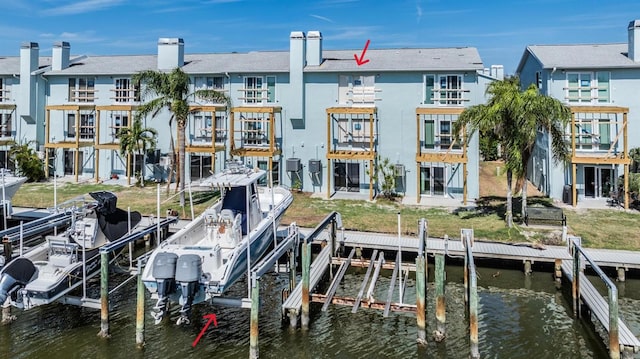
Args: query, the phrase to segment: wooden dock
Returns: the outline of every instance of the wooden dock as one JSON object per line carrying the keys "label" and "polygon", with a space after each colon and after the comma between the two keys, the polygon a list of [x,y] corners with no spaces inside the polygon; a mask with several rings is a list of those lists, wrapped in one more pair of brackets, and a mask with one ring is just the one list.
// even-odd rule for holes
{"label": "wooden dock", "polygon": [[[609,333],[609,305],[603,297],[583,273],[580,271],[580,294],[583,301],[587,305],[591,312]],[[621,351],[625,349],[637,353],[640,349],[640,342],[622,320],[618,318],[618,326],[619,340]],[[567,260],[562,262],[562,272],[570,282],[573,280],[573,260]]]}
{"label": "wooden dock", "polygon": [[[565,260],[572,260],[567,246],[534,245],[530,243],[507,243],[475,241],[473,245],[474,258],[478,259],[482,258],[554,263],[556,259]],[[415,237],[402,236],[398,239],[398,235],[351,231],[344,231],[344,235],[338,230],[337,239],[344,242],[345,247],[358,247],[391,251],[396,251],[400,245],[403,251],[417,253],[419,240]],[[600,267],[608,267],[630,269],[640,269],[640,252],[632,251],[597,249],[588,249],[590,255]],[[451,255],[464,256],[465,250],[463,245],[459,238],[447,240],[439,238],[428,238],[426,249],[430,254],[446,252]],[[316,244],[328,239],[327,234],[323,232],[313,239]],[[310,232],[306,229],[299,229],[303,235]]]}

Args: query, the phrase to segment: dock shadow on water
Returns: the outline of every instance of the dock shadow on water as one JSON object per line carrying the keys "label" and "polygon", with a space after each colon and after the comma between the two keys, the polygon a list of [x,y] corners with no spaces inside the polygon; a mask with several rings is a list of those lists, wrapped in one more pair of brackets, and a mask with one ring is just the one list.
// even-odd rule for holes
{"label": "dock shadow on water", "polygon": [[[188,325],[176,326],[174,319],[154,326],[152,317],[146,316],[144,349],[135,349],[135,286],[131,283],[111,297],[110,339],[97,338],[100,327],[100,311],[57,304],[22,312],[13,310],[18,319],[9,325],[0,326],[0,358],[124,358],[247,358],[249,354],[249,310],[201,305],[194,308],[193,318],[201,318]],[[321,305],[312,303],[309,331],[288,328],[288,321],[281,321],[281,290],[287,286],[287,274],[266,275],[261,282],[261,301],[259,345],[261,358],[467,358],[469,354],[468,328],[464,305],[461,267],[447,265],[446,305],[447,309],[447,338],[441,343],[435,343],[431,336],[435,328],[433,277],[429,277],[427,300],[427,347],[416,344],[417,330],[415,315],[410,313],[392,313],[384,319],[381,311],[361,308],[354,314],[348,306],[331,305],[326,313],[320,310]],[[481,358],[608,358],[608,353],[601,340],[583,320],[573,320],[568,283],[558,291],[549,272],[535,272],[529,278],[516,269],[478,268],[479,318],[479,345]],[[631,279],[624,283],[619,310],[635,333],[640,327],[640,280]],[[356,297],[365,271],[349,270],[336,294]],[[382,273],[373,296],[383,301],[386,297],[390,275]],[[217,314],[218,328],[211,325],[194,348],[193,342],[206,323],[202,316],[212,313]],[[247,286],[243,279],[234,286],[229,296],[246,296]],[[410,277],[405,295],[406,301],[415,301],[415,281]],[[147,298],[147,313],[155,301]],[[177,317],[178,308],[173,308],[171,318]]]}

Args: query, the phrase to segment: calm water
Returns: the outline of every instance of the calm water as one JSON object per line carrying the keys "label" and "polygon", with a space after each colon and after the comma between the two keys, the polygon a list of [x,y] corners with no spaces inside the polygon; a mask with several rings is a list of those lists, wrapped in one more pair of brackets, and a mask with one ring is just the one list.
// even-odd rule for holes
{"label": "calm water", "polygon": [[[196,320],[189,326],[178,327],[168,322],[155,326],[150,317],[146,317],[145,348],[141,350],[135,348],[135,287],[133,282],[113,297],[110,327],[111,338],[107,340],[96,337],[100,327],[99,311],[61,305],[54,305],[25,312],[12,311],[19,318],[14,323],[0,327],[0,358],[201,358],[208,357],[229,358],[247,358],[249,351],[249,310],[199,306],[194,311],[194,319],[209,313],[216,313],[219,327],[208,329],[194,349],[191,345],[206,322],[202,319]],[[464,305],[461,267],[447,266],[447,339],[438,345],[430,338],[435,326],[433,290],[428,293],[428,345],[425,349],[416,344],[416,321],[414,315],[393,313],[384,319],[381,311],[362,309],[352,315],[350,307],[333,306],[326,312],[321,312],[319,304],[312,304],[311,326],[308,332],[289,329],[288,323],[280,320],[280,290],[287,286],[286,275],[268,275],[262,282],[263,303],[260,318],[260,354],[262,358],[467,358],[469,351]],[[479,330],[481,358],[593,358],[606,358],[609,353],[587,323],[572,319],[569,286],[557,291],[550,273],[538,272],[526,278],[521,271],[500,269],[490,268],[479,268]],[[630,280],[620,286],[620,311],[636,335],[640,334],[640,280]],[[365,270],[357,270],[347,274],[336,295],[357,296]],[[389,277],[378,279],[376,298],[386,298]],[[414,283],[411,279],[405,298],[415,302]],[[237,297],[245,294],[246,285],[240,282],[234,289]],[[146,304],[149,309],[154,303],[149,299]],[[434,287],[430,277],[429,289]]]}

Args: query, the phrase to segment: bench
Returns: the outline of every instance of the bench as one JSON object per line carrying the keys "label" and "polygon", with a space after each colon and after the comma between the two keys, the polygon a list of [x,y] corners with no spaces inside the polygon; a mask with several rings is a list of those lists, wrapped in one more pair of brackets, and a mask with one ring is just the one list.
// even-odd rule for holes
{"label": "bench", "polygon": [[566,217],[563,212],[562,208],[552,207],[527,207],[524,220],[526,225],[529,225],[529,221],[552,222],[559,222],[562,226],[566,226]]}

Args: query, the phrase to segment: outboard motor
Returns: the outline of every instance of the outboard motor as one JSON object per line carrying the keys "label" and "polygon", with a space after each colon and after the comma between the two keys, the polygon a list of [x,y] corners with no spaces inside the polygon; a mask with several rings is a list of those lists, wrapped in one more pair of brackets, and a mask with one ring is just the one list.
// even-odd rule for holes
{"label": "outboard motor", "polygon": [[177,322],[178,326],[183,323],[187,324],[191,323],[189,317],[192,304],[198,289],[199,280],[202,273],[202,265],[201,258],[197,255],[191,254],[180,255],[177,262],[175,280],[180,284],[182,293],[181,296],[182,307],[180,311],[180,317]]}
{"label": "outboard motor", "polygon": [[168,295],[174,291],[175,284],[176,264],[178,257],[175,253],[162,252],[157,254],[154,260],[152,270],[152,274],[156,281],[157,286],[158,300],[154,308],[154,312],[151,313],[157,324],[162,320],[167,309]]}
{"label": "outboard motor", "polygon": [[4,304],[8,296],[16,289],[27,284],[32,278],[36,271],[34,264],[29,260],[25,258],[16,258],[5,267],[0,278],[0,305]]}

